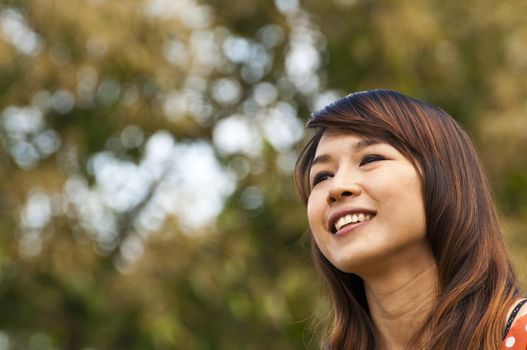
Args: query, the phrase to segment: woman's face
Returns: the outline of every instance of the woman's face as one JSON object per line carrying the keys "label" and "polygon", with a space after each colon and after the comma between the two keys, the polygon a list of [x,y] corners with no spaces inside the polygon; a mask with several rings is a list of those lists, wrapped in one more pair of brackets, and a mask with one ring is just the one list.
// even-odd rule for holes
{"label": "woman's face", "polygon": [[418,172],[410,161],[391,145],[374,141],[352,134],[345,134],[326,131],[320,140],[310,172],[311,190],[307,206],[309,223],[317,245],[326,258],[336,267],[342,271],[355,273],[359,275],[378,272],[378,270],[394,267],[401,263],[416,264],[422,258],[428,256],[429,250],[425,240],[426,223],[421,184]]}

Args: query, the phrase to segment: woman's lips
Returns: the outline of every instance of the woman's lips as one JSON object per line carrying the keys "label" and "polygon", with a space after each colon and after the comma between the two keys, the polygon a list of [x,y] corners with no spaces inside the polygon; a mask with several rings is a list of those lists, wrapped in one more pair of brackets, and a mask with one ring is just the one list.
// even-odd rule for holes
{"label": "woman's lips", "polygon": [[358,228],[363,226],[369,223],[370,221],[374,219],[374,217],[373,216],[370,220],[361,222],[352,223],[344,226],[339,230],[334,233],[335,238],[336,237],[342,237],[357,229]]}
{"label": "woman's lips", "polygon": [[343,229],[342,225],[343,221],[347,223],[351,222],[364,221],[364,217],[368,217],[372,218],[376,216],[376,212],[372,210],[364,208],[354,207],[355,208],[350,208],[339,210],[332,214],[330,216],[328,220],[328,231],[335,234],[337,231],[337,226],[340,226],[339,229]]}

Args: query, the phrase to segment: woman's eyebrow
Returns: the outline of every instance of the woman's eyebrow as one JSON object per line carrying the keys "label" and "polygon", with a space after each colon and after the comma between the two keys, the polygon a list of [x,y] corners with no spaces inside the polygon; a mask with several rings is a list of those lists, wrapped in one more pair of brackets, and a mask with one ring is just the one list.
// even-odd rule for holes
{"label": "woman's eyebrow", "polygon": [[[357,152],[369,146],[381,143],[381,141],[373,139],[363,139],[359,141],[358,141],[353,144],[351,148],[353,152]],[[311,167],[319,163],[326,163],[330,161],[331,157],[330,155],[324,153],[316,156],[313,160],[311,164]]]}

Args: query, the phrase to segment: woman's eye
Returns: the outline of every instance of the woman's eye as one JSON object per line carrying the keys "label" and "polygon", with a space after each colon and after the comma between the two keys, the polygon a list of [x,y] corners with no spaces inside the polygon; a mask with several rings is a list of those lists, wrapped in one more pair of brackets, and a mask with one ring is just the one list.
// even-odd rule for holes
{"label": "woman's eye", "polygon": [[323,172],[315,175],[312,180],[312,187],[316,186],[319,183],[331,177],[332,175],[332,174],[327,172]]}
{"label": "woman's eye", "polygon": [[377,161],[381,160],[385,160],[385,157],[384,157],[380,155],[366,155],[362,160],[360,164],[361,166],[364,165]]}

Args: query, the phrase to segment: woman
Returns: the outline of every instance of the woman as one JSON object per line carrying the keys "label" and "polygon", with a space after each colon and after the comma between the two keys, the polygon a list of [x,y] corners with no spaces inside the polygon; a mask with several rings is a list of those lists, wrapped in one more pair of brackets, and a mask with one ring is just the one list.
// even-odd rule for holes
{"label": "woman", "polygon": [[[467,134],[448,114],[438,108],[393,91],[374,90],[349,95],[314,113],[307,126],[316,130],[297,160],[295,180],[299,194],[306,205],[312,236],[313,258],[328,286],[332,308],[332,319],[323,336],[323,349],[500,349],[527,349],[527,305],[522,307],[518,283],[505,249],[491,193],[476,153]],[[505,328],[508,319],[515,322],[510,330]]]}

